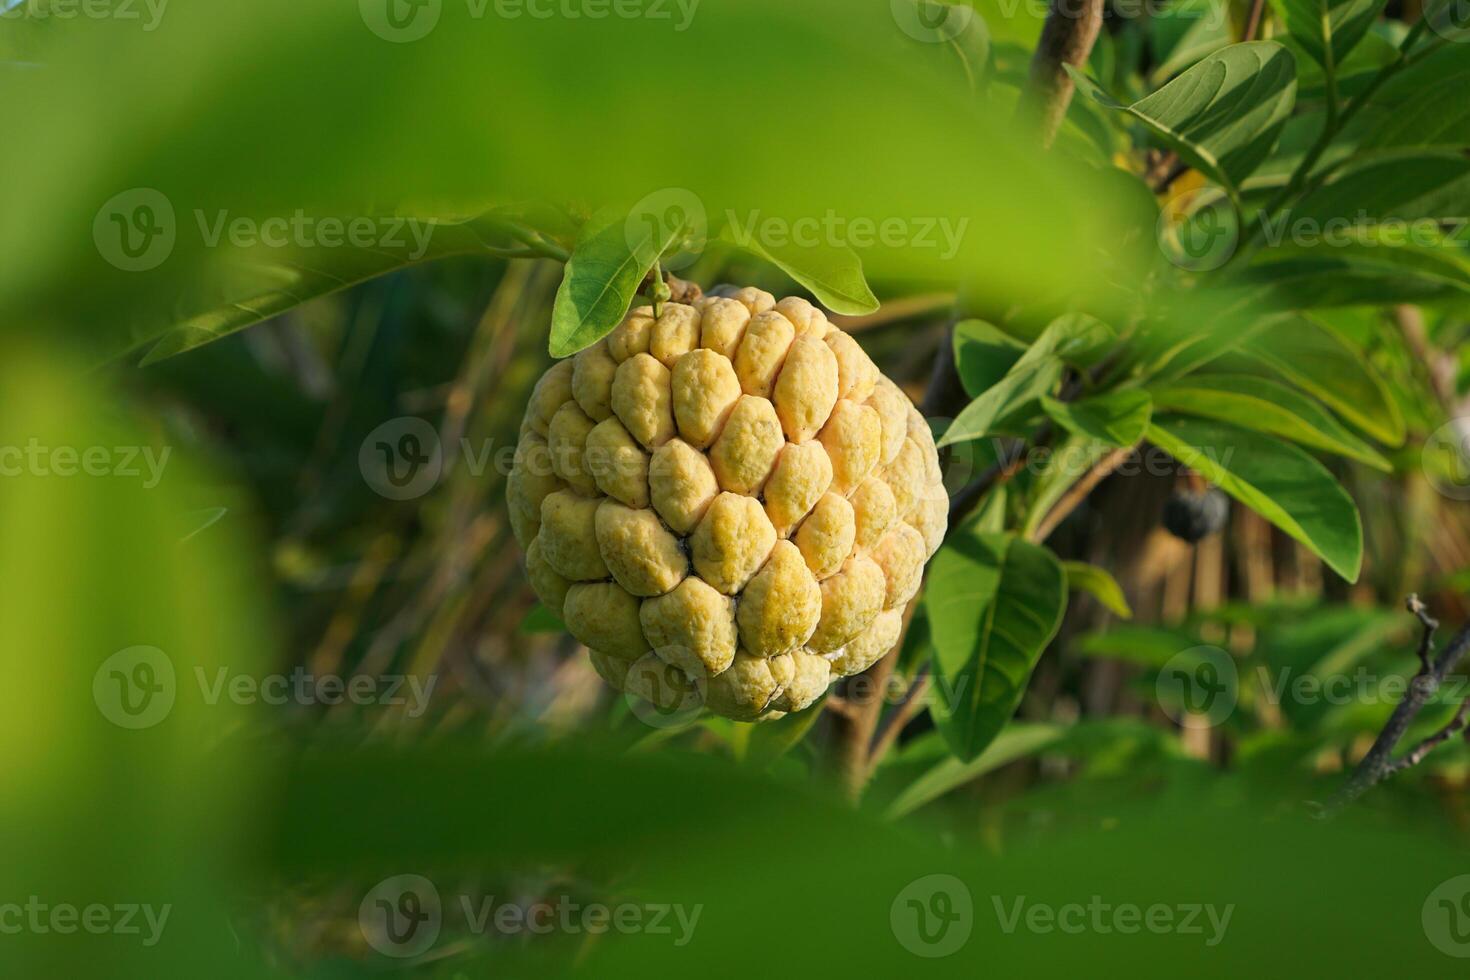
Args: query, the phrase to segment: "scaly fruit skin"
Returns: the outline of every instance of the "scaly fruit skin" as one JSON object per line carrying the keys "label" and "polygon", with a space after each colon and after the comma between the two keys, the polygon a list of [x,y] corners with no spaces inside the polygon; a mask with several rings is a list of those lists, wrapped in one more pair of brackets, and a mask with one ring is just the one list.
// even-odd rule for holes
{"label": "scaly fruit skin", "polygon": [[882,376],[858,344],[808,301],[727,287],[688,303],[666,303],[656,319],[650,307],[635,308],[607,338],[549,369],[531,395],[506,492],[514,533],[526,553],[528,578],[540,598],[590,650],[594,667],[611,685],[664,707],[695,702],[731,719],[752,720],[807,708],[834,679],[864,671],[892,648],[927,561],[942,541],[949,507],[928,425],[897,386]]}

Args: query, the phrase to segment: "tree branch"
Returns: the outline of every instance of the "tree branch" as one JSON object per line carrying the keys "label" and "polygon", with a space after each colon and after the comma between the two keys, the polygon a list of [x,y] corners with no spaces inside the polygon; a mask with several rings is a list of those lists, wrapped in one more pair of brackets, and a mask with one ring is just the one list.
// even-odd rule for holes
{"label": "tree branch", "polygon": [[1077,483],[1072,486],[1040,523],[1032,534],[1028,535],[1030,540],[1037,543],[1044,542],[1062,521],[1076,509],[1099,484],[1116,470],[1139,447],[1123,447],[1114,449],[1095,464]]}
{"label": "tree branch", "polygon": [[1051,147],[1073,96],[1074,84],[1064,66],[1080,67],[1087,62],[1103,22],[1103,0],[1050,0],[1049,12],[1030,66],[1030,85],[1022,104],[1023,110],[1034,112],[1039,123],[1043,147]]}
{"label": "tree branch", "polygon": [[867,776],[871,778],[880,762],[891,748],[904,728],[926,705],[925,698],[931,681],[926,667],[921,669],[900,703],[893,711],[874,742],[869,754]]}
{"label": "tree branch", "polygon": [[1437,660],[1433,656],[1435,635],[1440,624],[1430,616],[1417,595],[1410,595],[1406,605],[1421,623],[1423,631],[1417,653],[1422,666],[1410,685],[1408,694],[1395,710],[1387,724],[1348,781],[1328,803],[1327,810],[1331,812],[1355,800],[1373,786],[1394,774],[1419,763],[1432,749],[1463,729],[1470,718],[1470,702],[1462,703],[1453,721],[1444,729],[1427,739],[1400,760],[1393,759],[1393,751],[1412,723],[1470,647],[1470,625],[1463,627],[1453,638]]}

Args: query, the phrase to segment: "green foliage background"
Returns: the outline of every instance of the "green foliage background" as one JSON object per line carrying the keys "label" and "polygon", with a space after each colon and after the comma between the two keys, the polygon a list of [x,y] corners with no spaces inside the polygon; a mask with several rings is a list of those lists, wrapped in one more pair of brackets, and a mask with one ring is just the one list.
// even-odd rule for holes
{"label": "green foliage background", "polygon": [[[1383,726],[1395,700],[1291,695],[1293,681],[1412,676],[1417,627],[1400,603],[1418,591],[1449,627],[1470,617],[1470,535],[1463,422],[1469,415],[1470,40],[1449,7],[1273,0],[1248,40],[1249,5],[1189,0],[1134,15],[1115,5],[1050,152],[1019,99],[1044,11],[1019,6],[703,0],[688,17],[515,16],[444,0],[426,36],[400,44],[375,33],[369,3],[195,2],[137,20],[31,0],[0,16],[0,124],[18,165],[0,186],[0,447],[142,447],[171,453],[161,482],[8,469],[0,482],[0,619],[5,625],[0,901],[169,903],[174,912],[157,947],[123,935],[0,933],[0,962],[15,976],[596,976],[1011,972],[1234,976],[1280,962],[1315,975],[1367,972],[1459,975],[1425,930],[1426,895],[1464,870],[1467,752],[1458,738],[1330,821],[1320,809]],[[934,359],[952,354],[962,397],[935,426],[951,491],[982,489],[935,558],[896,662],[899,687],[928,683],[926,704],[847,806],[832,776],[832,705],[755,728],[702,717],[675,724],[610,695],[524,581],[503,513],[504,466],[530,387],[551,360],[595,342],[636,302],[655,263],[693,281],[751,283],[820,300],[911,395],[923,395]],[[376,881],[405,872],[429,877],[444,897],[684,903],[704,910],[687,947],[658,935],[479,936],[450,914],[431,955],[399,962],[370,949],[357,908]],[[329,675],[435,677],[424,716],[392,706],[209,703],[197,678],[300,670]],[[1226,936],[1006,931],[1001,906],[1092,901],[1233,906]],[[444,450],[444,472],[424,496],[394,501],[372,491],[360,453],[375,428],[403,416],[427,419]],[[178,698],[162,723],[136,731],[109,722],[94,687],[110,656],[141,645],[166,653]],[[944,872],[974,897],[973,935],[958,954],[925,960],[904,943],[899,898],[911,882]],[[214,243],[212,229],[295,217],[425,222],[427,246]],[[158,264],[128,272],[106,244],[115,203],[141,188],[166,202],[173,245]],[[1234,711],[1203,730],[1171,698],[1170,678],[1208,646],[1235,665]],[[1191,550],[1157,529],[1163,499],[1194,478],[1233,497],[1230,529]],[[1118,473],[1065,504],[1090,467],[1132,450],[1172,461],[1167,475]],[[850,223],[810,248],[741,233],[829,216]],[[1405,747],[1449,722],[1458,701],[1453,685],[1417,720]],[[851,221],[899,221],[909,239],[850,242]],[[960,231],[951,252],[912,240],[941,221]]]}

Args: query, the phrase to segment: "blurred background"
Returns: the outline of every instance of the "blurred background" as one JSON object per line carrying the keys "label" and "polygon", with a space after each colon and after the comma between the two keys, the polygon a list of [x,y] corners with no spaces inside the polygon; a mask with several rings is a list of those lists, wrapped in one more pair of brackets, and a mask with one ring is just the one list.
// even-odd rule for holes
{"label": "blurred background", "polygon": [[[1016,111],[1047,7],[986,2],[950,37],[911,4],[669,2],[638,17],[591,17],[581,5],[532,7],[323,3],[62,5],[0,0],[0,129],[15,136],[0,225],[0,620],[13,631],[5,655],[0,961],[13,976],[511,976],[1003,971],[1229,975],[1275,968],[1458,976],[1470,951],[1470,753],[1459,736],[1328,820],[1323,809],[1405,698],[1424,628],[1404,603],[1416,593],[1448,639],[1470,616],[1470,491],[1460,427],[1470,412],[1470,317],[1463,241],[1445,246],[1459,272],[1404,281],[1343,262],[1301,289],[1339,299],[1320,306],[1260,275],[1217,282],[1173,262],[1159,246],[1160,215],[1209,181],[1080,92],[1047,155]],[[1070,604],[1007,728],[977,759],[953,758],[927,712],[929,628],[917,604],[887,694],[883,745],[856,806],[838,783],[843,699],[761,726],[651,708],[612,691],[529,587],[504,507],[504,482],[530,388],[544,370],[562,262],[547,256],[597,204],[655,194],[693,201],[703,220],[674,271],[707,287],[726,281],[822,300],[772,258],[740,249],[716,224],[813,214],[902,223],[902,234],[857,248],[877,309],[831,315],[918,404],[953,349],[956,321],[985,320],[1025,344],[1060,312],[1081,309],[1138,338],[1137,364],[1207,345],[1216,376],[1272,369],[1308,393],[1351,453],[1318,454],[1362,515],[1362,572],[1350,583],[1300,540],[1237,501],[1195,542],[1166,527],[1171,500],[1208,482],[1180,464],[1121,466],[1087,488],[1046,540],[1073,577]],[[1288,31],[1252,4],[1185,0],[1139,14],[1112,8],[1085,68],[1124,101],[1141,98],[1229,43]],[[1055,474],[1000,430],[943,452],[946,485],[957,495],[985,474],[998,520],[1018,525]],[[1413,722],[1403,748],[1445,728],[1469,693],[1455,673]],[[1378,5],[1355,89],[1420,10]],[[1230,343],[1241,294],[1255,313],[1310,316],[1240,352]],[[1306,149],[1291,123],[1245,197],[1270,196]],[[137,219],[138,253],[109,253],[96,229],[118,213]],[[326,245],[321,219],[372,215],[371,241]],[[1294,121],[1322,111],[1324,82],[1298,72]],[[1221,697],[1198,703],[1178,673],[1204,664]],[[266,222],[304,212],[315,228],[273,245]],[[504,219],[534,214],[535,248],[506,240]],[[1468,46],[1449,42],[1444,79],[1464,80]],[[1470,142],[1453,106],[1442,143]],[[407,477],[377,447],[398,446]]]}

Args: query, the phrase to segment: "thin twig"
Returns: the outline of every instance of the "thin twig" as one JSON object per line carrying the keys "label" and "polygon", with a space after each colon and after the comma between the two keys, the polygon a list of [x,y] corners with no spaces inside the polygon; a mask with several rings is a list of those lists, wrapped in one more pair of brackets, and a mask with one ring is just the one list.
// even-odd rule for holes
{"label": "thin twig", "polygon": [[1393,760],[1393,751],[1412,723],[1470,647],[1470,625],[1463,627],[1453,638],[1437,660],[1433,657],[1435,633],[1439,627],[1439,622],[1430,616],[1417,595],[1408,597],[1407,607],[1421,623],[1423,631],[1417,652],[1422,666],[1412,681],[1407,695],[1394,711],[1385,727],[1354,771],[1349,780],[1327,804],[1326,812],[1332,812],[1355,800],[1370,788],[1393,774],[1418,763],[1432,749],[1464,726],[1466,707],[1462,705],[1450,727],[1427,740],[1401,760]]}
{"label": "thin twig", "polygon": [[1452,721],[1437,733],[1425,739],[1412,751],[1392,764],[1389,769],[1390,774],[1412,767],[1420,763],[1426,755],[1436,747],[1464,730],[1470,718],[1470,699],[1461,703]]}
{"label": "thin twig", "polygon": [[1077,483],[1072,486],[1028,537],[1031,541],[1039,543],[1048,539],[1053,531],[1084,501],[1096,486],[1109,476],[1137,449],[1137,445],[1130,447],[1121,447],[1113,450],[1095,464]]}
{"label": "thin twig", "polygon": [[1243,41],[1253,41],[1256,36],[1263,18],[1264,0],[1254,0],[1242,35]]}
{"label": "thin twig", "polygon": [[1087,63],[1103,22],[1103,0],[1051,0],[1048,15],[1030,65],[1030,83],[1020,109],[1036,113],[1043,147],[1050,147],[1059,130],[1073,95],[1074,84],[1065,66],[1079,67]]}
{"label": "thin twig", "polygon": [[926,667],[922,668],[900,703],[895,707],[874,742],[868,757],[868,778],[872,776],[905,727],[926,706],[926,697],[931,680]]}

